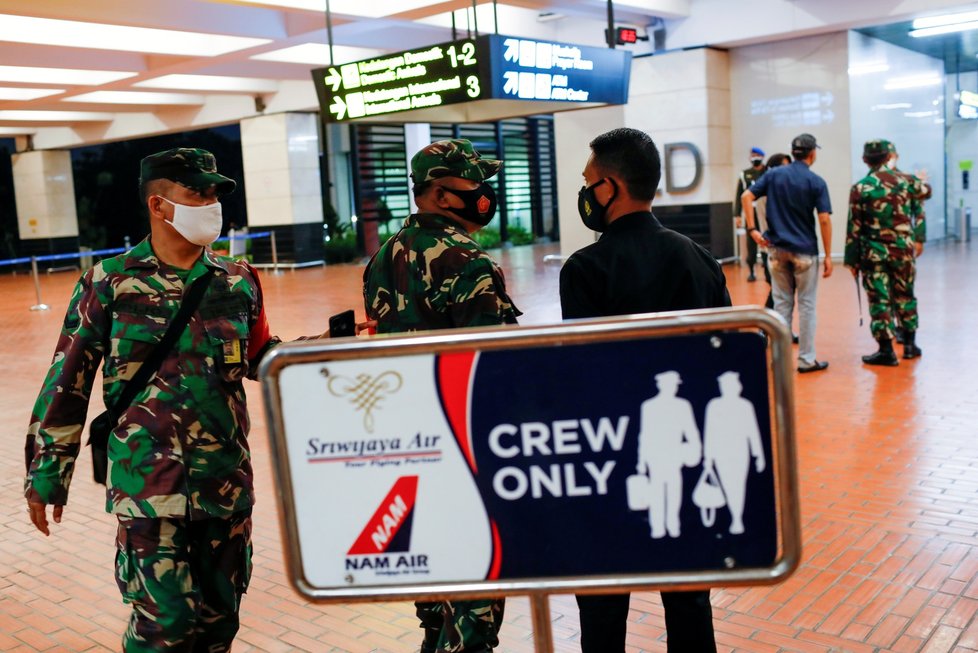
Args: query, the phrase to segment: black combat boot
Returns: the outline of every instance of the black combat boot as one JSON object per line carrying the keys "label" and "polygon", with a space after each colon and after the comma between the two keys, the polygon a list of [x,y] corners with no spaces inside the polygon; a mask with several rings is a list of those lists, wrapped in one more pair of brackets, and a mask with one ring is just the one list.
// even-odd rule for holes
{"label": "black combat boot", "polygon": [[922,356],[922,350],[915,344],[915,331],[906,330],[904,333],[904,338],[903,359],[913,359]]}
{"label": "black combat boot", "polygon": [[747,280],[749,282],[755,282],[757,279],[754,269],[755,265],[749,265],[749,274]]}
{"label": "black combat boot", "polygon": [[891,366],[897,366],[899,363],[896,355],[893,349],[892,342],[889,338],[881,338],[879,341],[879,350],[875,353],[870,355],[862,356],[862,361],[866,364],[870,365]]}

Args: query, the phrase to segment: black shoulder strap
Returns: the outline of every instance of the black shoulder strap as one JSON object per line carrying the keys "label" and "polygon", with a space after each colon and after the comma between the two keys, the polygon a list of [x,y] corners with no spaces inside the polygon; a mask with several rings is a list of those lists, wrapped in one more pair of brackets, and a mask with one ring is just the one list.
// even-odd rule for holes
{"label": "black shoulder strap", "polygon": [[160,341],[127,384],[115,405],[109,411],[115,421],[123,410],[127,409],[138,393],[142,391],[150,379],[159,369],[164,359],[169,353],[189,322],[190,318],[199,305],[214,274],[213,269],[208,269],[205,274],[193,281],[186,291],[179,310]]}

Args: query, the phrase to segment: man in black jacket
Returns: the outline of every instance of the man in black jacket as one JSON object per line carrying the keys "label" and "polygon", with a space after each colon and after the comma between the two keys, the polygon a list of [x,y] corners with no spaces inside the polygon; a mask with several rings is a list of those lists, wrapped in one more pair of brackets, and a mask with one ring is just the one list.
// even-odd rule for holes
{"label": "man in black jacket", "polygon": [[[592,152],[583,171],[585,184],[579,194],[579,212],[586,226],[602,234],[599,240],[571,255],[560,272],[560,293],[563,318],[567,319],[721,307],[731,305],[723,273],[713,256],[688,238],[662,226],[650,210],[661,176],[661,163],[655,144],[645,132],[621,127],[597,137],[590,144]],[[709,591],[662,592],[667,634],[667,650],[671,653],[716,653]],[[629,594],[577,596],[581,619],[582,653],[620,653],[624,652]]]}

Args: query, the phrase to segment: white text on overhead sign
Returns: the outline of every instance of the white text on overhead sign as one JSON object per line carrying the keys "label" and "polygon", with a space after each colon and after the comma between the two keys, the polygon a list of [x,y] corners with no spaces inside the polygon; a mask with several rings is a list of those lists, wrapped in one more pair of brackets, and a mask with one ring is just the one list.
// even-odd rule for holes
{"label": "white text on overhead sign", "polygon": [[594,61],[582,58],[582,52],[579,47],[516,39],[506,39],[503,44],[505,48],[503,59],[525,68],[549,69],[556,68],[563,70],[581,70],[588,71],[594,69]]}
{"label": "white text on overhead sign", "polygon": [[[550,424],[531,422],[520,424],[499,424],[490,431],[488,439],[489,448],[498,458],[511,459],[520,456],[556,456],[582,454],[585,446],[593,453],[601,453],[607,448],[613,451],[621,451],[629,422],[628,416],[622,416],[614,423],[607,417],[600,418],[596,426],[590,419],[554,421]],[[575,497],[607,494],[609,478],[615,466],[615,461],[607,460],[602,462],[586,461],[579,467],[574,463],[541,465],[531,464],[526,469],[516,466],[501,467],[495,474],[492,483],[495,493],[503,499],[512,501],[525,498],[527,494],[534,499],[540,499],[546,494],[556,497]]]}

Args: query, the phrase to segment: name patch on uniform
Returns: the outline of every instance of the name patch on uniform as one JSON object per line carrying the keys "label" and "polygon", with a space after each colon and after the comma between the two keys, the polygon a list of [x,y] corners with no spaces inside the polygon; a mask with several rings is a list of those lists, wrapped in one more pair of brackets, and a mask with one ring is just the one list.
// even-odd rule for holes
{"label": "name patch on uniform", "polygon": [[227,364],[236,364],[242,362],[241,339],[236,338],[224,342],[223,348],[224,358],[224,362]]}

